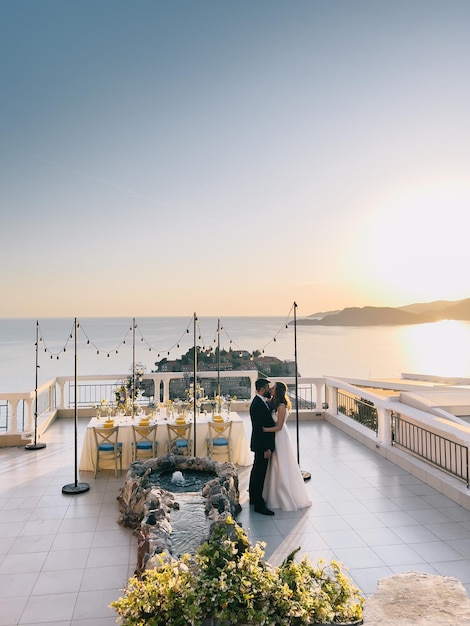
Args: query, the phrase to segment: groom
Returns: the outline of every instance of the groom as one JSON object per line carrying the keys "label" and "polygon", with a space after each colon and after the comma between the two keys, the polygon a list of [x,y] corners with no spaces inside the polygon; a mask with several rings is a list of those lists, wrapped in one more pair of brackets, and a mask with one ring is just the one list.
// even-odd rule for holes
{"label": "groom", "polygon": [[266,379],[258,379],[255,384],[256,390],[256,394],[251,403],[250,408],[250,414],[252,426],[251,449],[254,453],[254,461],[250,476],[249,487],[250,504],[254,504],[254,511],[264,515],[274,515],[273,511],[267,508],[262,495],[265,478],[269,460],[275,448],[275,433],[263,433],[263,427],[271,427],[275,425],[271,413],[271,408],[266,399],[270,397],[269,388],[270,382]]}

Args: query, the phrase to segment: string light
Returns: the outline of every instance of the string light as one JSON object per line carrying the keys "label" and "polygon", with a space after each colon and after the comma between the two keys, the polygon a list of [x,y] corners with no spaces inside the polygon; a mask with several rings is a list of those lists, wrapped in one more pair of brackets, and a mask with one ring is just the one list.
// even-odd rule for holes
{"label": "string light", "polygon": [[[127,334],[135,329],[139,330],[141,343],[146,343],[149,352],[155,351],[159,359],[161,355],[161,351],[159,351],[151,345],[149,343],[141,332],[137,324],[131,324],[125,336],[113,350],[103,350],[93,342],[87,334],[85,330],[82,330],[86,338],[86,345],[90,345],[94,346],[97,356],[102,351],[106,353],[109,359],[112,353],[119,354],[119,347],[126,344]],[[70,332],[68,339],[63,348],[58,352],[52,353],[48,348],[41,333],[39,340],[44,343],[44,351],[50,353],[51,358],[56,357],[57,361],[61,352],[66,352],[68,341],[74,339],[74,333]],[[174,347],[180,349],[182,336],[190,334],[190,326],[193,321],[198,323],[198,319],[194,314],[191,319],[180,338],[166,353],[169,357]],[[213,346],[204,342],[203,337],[198,324],[197,340],[203,342],[201,352],[205,352],[208,357],[215,353]],[[271,342],[276,343],[279,330],[275,334],[261,350],[263,357],[266,353],[266,348]],[[226,333],[230,346],[234,345],[239,352],[239,356],[243,357],[243,352],[240,347],[236,345],[232,338]],[[219,326],[216,330],[216,337],[225,328],[219,324]],[[286,321],[282,327],[288,331],[289,325]],[[250,360],[254,360],[254,353],[249,353]],[[212,344],[217,344],[216,338],[214,338]],[[76,328],[80,328],[80,324],[76,323]],[[292,311],[292,307],[289,314],[289,316]]]}
{"label": "string light", "polygon": [[40,341],[43,341],[44,345],[44,351],[45,353],[49,353],[51,357],[51,359],[55,357],[59,360],[59,355],[63,352],[65,353],[68,342],[73,338],[73,335],[70,331],[69,336],[66,341],[65,344],[62,349],[57,352],[54,352],[49,349],[44,339],[43,338],[43,334],[41,329],[40,331],[39,322],[38,324],[38,329],[40,332]]}

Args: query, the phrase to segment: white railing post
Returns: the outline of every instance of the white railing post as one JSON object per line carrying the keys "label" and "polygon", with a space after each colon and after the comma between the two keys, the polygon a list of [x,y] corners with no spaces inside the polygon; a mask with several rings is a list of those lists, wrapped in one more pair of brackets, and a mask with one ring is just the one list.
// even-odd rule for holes
{"label": "white railing post", "polygon": [[14,432],[18,432],[17,412],[19,401],[19,399],[13,399],[13,398],[8,401],[10,405],[11,409],[11,415],[9,431]]}
{"label": "white railing post", "polygon": [[168,401],[169,397],[169,379],[167,378],[165,379],[163,379],[163,403],[165,403]]}
{"label": "white railing post", "polygon": [[[59,389],[59,393],[58,404],[59,408],[64,408],[65,406],[65,391],[64,393],[65,387],[65,380],[59,380],[58,378],[57,382]],[[53,387],[50,388],[49,397],[49,407],[51,407],[53,403],[53,398],[51,395],[53,388]]]}
{"label": "white railing post", "polygon": [[258,373],[255,369],[252,374],[251,372],[249,376],[250,377],[251,389],[251,396],[249,397],[253,398],[255,396],[256,392],[256,387],[255,383],[258,377]]}
{"label": "white railing post", "polygon": [[31,430],[34,428],[33,419],[33,403],[35,402],[35,398],[28,398],[23,401],[26,403],[26,418],[25,422],[24,429],[26,432]]}
{"label": "white railing post", "polygon": [[338,387],[331,387],[327,386],[327,392],[326,396],[329,407],[328,411],[335,415],[338,411],[338,406],[337,399]]}
{"label": "white railing post", "polygon": [[326,400],[327,399],[323,400],[323,391],[325,387],[324,383],[322,382],[317,382],[316,384],[315,382],[316,394],[316,409],[319,410],[323,408],[323,405]]}
{"label": "white railing post", "polygon": [[391,419],[392,411],[381,406],[377,406],[378,424],[377,436],[380,443],[384,445],[391,445],[392,442],[391,437]]}
{"label": "white railing post", "polygon": [[154,399],[155,403],[159,403],[160,401],[160,387],[162,379],[161,375],[157,374],[153,374],[147,375],[146,373],[145,377],[150,379],[153,380],[154,386]]}

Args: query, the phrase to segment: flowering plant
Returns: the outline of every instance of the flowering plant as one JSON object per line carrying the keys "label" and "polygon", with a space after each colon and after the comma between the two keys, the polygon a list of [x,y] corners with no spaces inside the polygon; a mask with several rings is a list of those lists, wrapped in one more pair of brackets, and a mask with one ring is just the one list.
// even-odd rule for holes
{"label": "flowering plant", "polygon": [[211,409],[213,413],[217,410],[219,413],[225,409],[229,414],[231,407],[231,402],[236,399],[236,396],[231,397],[230,395],[218,395],[210,400]]}
{"label": "flowering plant", "polygon": [[129,376],[121,382],[115,391],[116,404],[119,409],[128,412],[135,410],[135,402],[142,394],[141,386],[145,369],[141,364],[137,364],[134,374]]}
{"label": "flowering plant", "polygon": [[204,402],[206,398],[205,395],[205,391],[203,387],[198,383],[196,385],[196,391],[194,391],[194,385],[195,384],[191,383],[189,389],[186,389],[185,391],[188,401],[190,404],[191,408],[194,408],[194,402],[196,399],[196,404],[199,408],[201,406],[202,402]]}
{"label": "flowering plant", "polygon": [[221,624],[251,623],[260,626],[284,626],[351,622],[362,623],[362,609],[364,600],[359,590],[343,572],[340,563],[333,561],[327,566],[321,560],[316,567],[304,559],[299,563],[294,562],[295,549],[278,568],[263,561],[265,543],[258,542],[252,547],[244,530],[228,515],[224,520],[213,525],[208,541],[200,545],[194,557],[187,554],[176,560],[164,553],[159,556],[157,568],[145,571],[141,578],[129,578],[125,595],[109,605],[119,613],[122,626],[136,626],[146,624],[154,626],[198,626],[216,620]]}

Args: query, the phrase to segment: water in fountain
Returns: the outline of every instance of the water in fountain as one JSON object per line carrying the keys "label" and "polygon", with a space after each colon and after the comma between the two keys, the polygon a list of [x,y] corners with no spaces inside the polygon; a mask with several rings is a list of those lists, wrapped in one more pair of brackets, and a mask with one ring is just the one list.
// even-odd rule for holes
{"label": "water in fountain", "polygon": [[205,484],[216,477],[215,473],[207,471],[185,469],[176,471],[150,472],[150,481],[164,489],[178,494],[177,498],[180,508],[172,511],[171,520],[172,531],[171,536],[173,556],[180,556],[185,553],[195,553],[202,539],[208,536],[211,521],[207,517],[205,513],[205,500],[200,493]]}
{"label": "water in fountain", "polygon": [[185,469],[184,472],[178,471],[152,472],[149,478],[150,482],[159,486],[164,489],[175,493],[200,492],[205,484],[217,476],[212,472]]}
{"label": "water in fountain", "polygon": [[177,500],[180,505],[180,509],[172,511],[171,520],[172,531],[171,536],[173,555],[178,557],[185,553],[195,553],[199,544],[208,536],[210,527],[211,521],[205,514],[205,502],[200,492],[198,493],[193,492],[191,493],[179,493]]}
{"label": "water in fountain", "polygon": [[173,483],[180,486],[185,485],[186,481],[181,471],[174,471],[171,478],[172,483]]}

